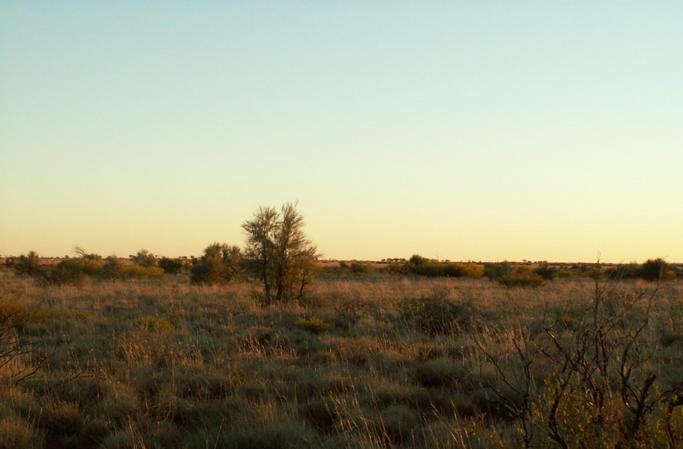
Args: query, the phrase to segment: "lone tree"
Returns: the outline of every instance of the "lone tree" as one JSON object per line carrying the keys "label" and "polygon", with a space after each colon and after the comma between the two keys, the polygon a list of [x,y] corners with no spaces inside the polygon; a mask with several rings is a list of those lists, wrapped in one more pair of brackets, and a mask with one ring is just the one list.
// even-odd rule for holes
{"label": "lone tree", "polygon": [[156,256],[145,249],[140,249],[135,255],[131,255],[130,258],[135,264],[140,265],[146,267],[150,267],[157,266],[158,261]]}
{"label": "lone tree", "polygon": [[282,206],[279,212],[272,207],[260,208],[251,219],[243,223],[242,227],[247,235],[245,257],[252,272],[256,273],[263,283],[266,303],[285,301],[301,298],[310,282],[318,256],[317,249],[306,237],[303,230],[304,220],[294,204],[289,203]]}

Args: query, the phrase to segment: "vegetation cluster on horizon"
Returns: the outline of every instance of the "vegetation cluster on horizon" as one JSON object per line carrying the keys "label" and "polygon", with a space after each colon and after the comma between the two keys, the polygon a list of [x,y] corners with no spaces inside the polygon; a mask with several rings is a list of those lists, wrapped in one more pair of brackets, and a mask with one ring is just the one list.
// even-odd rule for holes
{"label": "vegetation cluster on horizon", "polygon": [[34,252],[14,260],[0,274],[0,449],[150,449],[176,448],[293,449],[298,448],[611,449],[678,449],[683,443],[683,287],[675,279],[678,268],[658,258],[636,265],[559,267],[550,264],[464,263],[430,260],[417,255],[381,268],[357,262],[321,269],[316,249],[303,232],[303,218],[291,203],[280,209],[261,208],[242,225],[247,237],[245,248],[215,242],[189,265],[178,259],[159,258],[143,249],[126,260],[78,251],[80,256],[45,265]]}
{"label": "vegetation cluster on horizon", "polygon": [[[642,264],[636,263],[620,264],[524,262],[456,262],[435,260],[416,255],[407,260],[395,259],[387,263],[376,263],[365,261],[346,261],[320,262],[314,254],[308,254],[301,259],[306,267],[304,284],[309,283],[314,275],[337,278],[383,275],[466,278],[487,278],[508,286],[538,286],[553,279],[592,278],[597,276],[613,279],[641,279],[649,281],[670,280],[683,277],[683,264],[670,264],[661,258],[649,259]],[[76,251],[79,256],[75,258],[42,258],[33,251],[17,257],[5,257],[3,267],[14,271],[18,274],[33,277],[46,284],[78,284],[89,278],[104,280],[143,278],[159,278],[166,274],[173,275],[187,275],[191,283],[213,284],[262,278],[253,257],[247,257],[240,247],[219,243],[213,243],[206,247],[201,257],[183,257],[173,258],[156,256],[143,249],[127,258],[105,257],[87,252],[77,247]]]}

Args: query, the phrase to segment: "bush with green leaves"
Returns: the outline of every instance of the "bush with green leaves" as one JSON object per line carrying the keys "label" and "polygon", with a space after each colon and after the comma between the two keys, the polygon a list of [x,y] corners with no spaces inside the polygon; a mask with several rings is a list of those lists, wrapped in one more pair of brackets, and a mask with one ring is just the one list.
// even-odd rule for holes
{"label": "bush with green leaves", "polygon": [[411,274],[430,277],[463,277],[478,278],[483,277],[485,273],[484,268],[481,264],[457,262],[441,261],[425,258],[419,255],[413,255],[408,261],[397,266],[390,267],[390,271],[405,274]]}
{"label": "bush with green leaves", "polygon": [[498,282],[507,287],[527,287],[531,288],[538,287],[544,284],[545,280],[542,276],[538,274],[529,268],[521,266],[522,267],[516,267],[504,275],[496,279]]}
{"label": "bush with green leaves", "polygon": [[605,276],[610,279],[617,280],[638,278],[640,274],[641,269],[641,265],[636,263],[631,263],[627,264],[621,264],[611,268],[605,269]]}
{"label": "bush with green leaves", "polygon": [[154,266],[143,266],[124,261],[114,256],[111,256],[106,258],[98,275],[101,279],[118,280],[137,278],[159,278],[164,275],[164,270],[162,268]]}
{"label": "bush with green leaves", "polygon": [[261,208],[255,213],[252,219],[244,222],[242,227],[247,236],[247,246],[245,252],[245,259],[248,269],[263,283],[265,303],[284,302],[302,299],[316,269],[315,263],[318,258],[317,247],[305,236],[303,216],[299,213],[294,204],[289,203],[282,206],[279,211],[271,207]]}
{"label": "bush with green leaves", "polygon": [[557,271],[556,269],[552,267],[547,264],[542,264],[533,271],[536,274],[540,276],[544,279],[547,280],[551,280],[555,278]]}
{"label": "bush with green leaves", "polygon": [[495,280],[499,279],[507,275],[512,269],[511,263],[506,262],[499,263],[485,263],[485,276],[490,279]]}
{"label": "bush with green leaves", "polygon": [[158,258],[147,250],[145,249],[141,249],[134,255],[130,257],[133,263],[142,266],[146,267],[150,267],[157,266]]}
{"label": "bush with green leaves", "polygon": [[660,258],[655,259],[650,259],[643,263],[639,271],[639,277],[648,281],[670,280],[675,278],[675,272],[670,267],[668,263]]}
{"label": "bush with green leaves", "polygon": [[352,273],[357,274],[367,274],[372,272],[372,268],[370,264],[366,263],[356,262],[352,262],[349,267]]}
{"label": "bush with green leaves", "polygon": [[191,282],[194,283],[212,284],[229,282],[242,272],[242,254],[240,248],[236,246],[230,246],[226,244],[214,243],[206,248],[202,257],[195,260],[191,268]]}
{"label": "bush with green leaves", "polygon": [[295,322],[295,326],[298,328],[314,334],[318,334],[322,333],[326,331],[330,328],[330,324],[320,319],[301,319]]}
{"label": "bush with green leaves", "polygon": [[164,272],[171,274],[176,274],[181,272],[185,266],[184,260],[177,258],[161,257],[158,262],[158,266],[164,270]]}
{"label": "bush with green leaves", "polygon": [[65,259],[61,261],[55,266],[46,271],[46,279],[51,283],[59,284],[80,283],[90,276],[95,276],[99,274],[103,267],[105,262],[100,259],[80,257],[76,258]]}
{"label": "bush with green leaves", "polygon": [[22,255],[13,260],[12,267],[17,274],[21,276],[35,276],[43,274],[43,269],[40,263],[40,256],[34,251],[29,251],[28,255]]}

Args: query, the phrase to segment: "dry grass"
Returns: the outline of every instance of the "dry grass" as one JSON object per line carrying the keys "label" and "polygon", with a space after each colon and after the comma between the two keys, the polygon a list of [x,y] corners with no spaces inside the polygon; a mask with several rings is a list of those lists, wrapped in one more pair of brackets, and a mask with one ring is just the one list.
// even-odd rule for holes
{"label": "dry grass", "polygon": [[[245,283],[216,286],[192,286],[184,276],[167,276],[160,280],[86,282],[82,285],[42,287],[6,272],[0,272],[0,312],[12,312],[16,335],[33,349],[34,361],[24,357],[18,363],[35,364],[39,353],[46,356],[38,373],[18,384],[9,383],[4,370],[0,396],[0,447],[7,448],[209,448],[394,447],[461,448],[521,447],[518,427],[486,386],[496,375],[482,360],[479,346],[503,354],[512,350],[499,336],[502,331],[538,328],[559,317],[570,321],[576,306],[589,303],[594,285],[588,280],[556,280],[536,289],[509,289],[484,279],[425,279],[371,276],[348,280],[334,279],[320,280],[301,304],[260,306],[257,286]],[[652,327],[646,337],[661,347],[649,365],[660,374],[658,388],[683,379],[683,282],[673,282],[662,285],[652,311]],[[429,333],[411,324],[402,311],[406,300],[438,297],[467,308],[467,318],[454,315],[454,331]],[[648,285],[625,281],[620,288],[630,291]],[[539,436],[539,447],[554,447],[550,441]],[[650,447],[668,447],[653,437]],[[673,424],[683,427],[680,409]]]}

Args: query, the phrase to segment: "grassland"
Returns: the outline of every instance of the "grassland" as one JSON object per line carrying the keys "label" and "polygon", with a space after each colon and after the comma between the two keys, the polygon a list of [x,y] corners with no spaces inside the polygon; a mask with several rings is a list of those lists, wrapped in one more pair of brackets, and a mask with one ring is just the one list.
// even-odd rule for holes
{"label": "grassland", "polygon": [[[540,349],[552,346],[547,338],[560,322],[567,342],[573,339],[597,292],[591,279],[557,279],[537,288],[507,288],[487,279],[456,279],[371,275],[318,279],[310,293],[299,303],[260,305],[258,284],[240,282],[219,286],[190,285],[185,275],[121,281],[87,281],[81,285],[44,286],[6,271],[0,273],[0,314],[8,315],[12,333],[27,353],[11,360],[0,369],[0,448],[27,448],[425,448],[562,447],[549,429],[546,417],[559,372],[550,359],[542,359]],[[618,377],[609,377],[600,423],[587,414],[593,401],[575,383],[555,417],[568,448],[682,447],[683,417],[675,388],[683,381],[683,281],[670,281],[657,286],[639,281],[609,282],[606,304],[611,308],[627,305],[629,316],[615,309],[607,315],[626,317],[619,325],[620,337],[628,338],[630,325],[648,317],[638,337],[639,356],[633,364],[634,386],[655,373],[650,396],[653,402],[637,432],[627,439],[630,410],[622,402]],[[534,354],[531,373],[524,378],[524,359],[517,356]],[[618,368],[624,354],[616,354],[611,362]],[[18,382],[18,377],[37,368],[35,373]]]}

